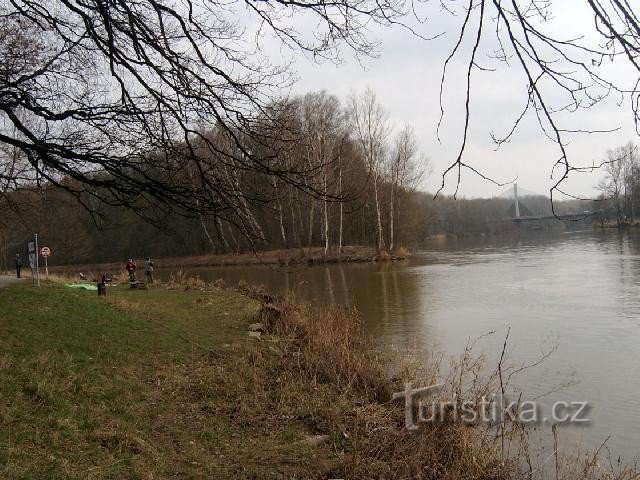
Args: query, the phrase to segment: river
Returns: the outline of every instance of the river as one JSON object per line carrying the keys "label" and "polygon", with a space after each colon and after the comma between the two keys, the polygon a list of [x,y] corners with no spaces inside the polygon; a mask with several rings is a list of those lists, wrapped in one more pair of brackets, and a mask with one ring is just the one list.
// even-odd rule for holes
{"label": "river", "polygon": [[[362,313],[367,330],[379,344],[428,352],[441,352],[453,356],[460,355],[469,341],[482,337],[474,351],[486,353],[488,366],[496,364],[509,328],[508,353],[512,365],[532,363],[545,352],[554,351],[541,365],[524,371],[515,382],[526,399],[538,398],[546,409],[558,401],[590,403],[587,426],[567,425],[560,430],[560,437],[567,445],[595,449],[610,435],[607,445],[616,461],[632,462],[640,452],[640,232],[590,231],[555,234],[530,234],[521,238],[450,241],[433,244],[415,253],[406,261],[394,264],[363,264],[318,266],[286,270],[261,266],[191,269],[188,273],[211,281],[222,277],[230,286],[243,279],[276,292],[294,292],[299,298],[318,303],[332,303],[355,307]],[[543,437],[551,433],[541,429]]]}

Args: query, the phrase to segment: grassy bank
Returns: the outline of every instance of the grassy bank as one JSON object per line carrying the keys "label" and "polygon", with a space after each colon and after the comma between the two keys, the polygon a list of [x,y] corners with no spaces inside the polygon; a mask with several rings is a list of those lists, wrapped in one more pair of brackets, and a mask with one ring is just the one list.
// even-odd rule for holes
{"label": "grassy bank", "polygon": [[[238,291],[212,289],[147,290],[110,289],[107,299],[53,285],[38,290],[23,284],[0,289],[1,402],[0,407],[0,477],[5,478],[295,478],[505,478],[510,468],[498,461],[494,449],[480,450],[476,429],[454,424],[437,425],[415,433],[404,430],[402,405],[390,401],[390,392],[401,387],[403,378],[388,379],[384,364],[362,337],[356,316],[340,310],[315,311],[285,303],[263,305]],[[267,330],[259,340],[248,335],[247,326],[258,318]]]}
{"label": "grassy bank", "polygon": [[[0,288],[0,478],[67,479],[179,478],[214,479],[463,479],[549,478],[550,463],[557,462],[556,479],[637,479],[637,471],[620,465],[602,466],[596,456],[577,455],[564,461],[544,456],[537,467],[528,449],[525,430],[516,425],[487,429],[482,425],[468,425],[448,416],[444,422],[422,424],[418,431],[405,430],[403,403],[390,400],[392,392],[403,390],[406,381],[422,385],[435,382],[435,369],[395,363],[390,377],[390,357],[371,348],[361,330],[357,313],[333,308],[314,309],[272,297],[244,286],[238,290],[224,290],[189,279],[180,284],[157,286],[147,291],[112,287],[106,299],[89,292],[71,290],[52,283],[38,290],[24,283]],[[452,367],[443,400],[477,399],[496,389],[499,373],[510,376],[506,366],[488,379],[481,380],[481,361],[468,352]],[[248,333],[252,323],[260,321],[262,334]]]}
{"label": "grassy bank", "polygon": [[[334,247],[327,252],[321,247],[302,248],[256,252],[235,253],[154,259],[158,266],[171,268],[208,267],[252,265],[277,265],[281,266],[308,265],[332,263],[359,263],[381,261],[393,261],[406,259],[409,253],[402,248],[390,253],[379,253],[374,248],[362,246],[344,246],[341,251]],[[123,270],[126,259],[121,262],[96,264],[61,266],[51,266],[50,271],[60,273],[84,271],[105,272],[117,273]]]}
{"label": "grassy bank", "polygon": [[0,461],[2,478],[145,478],[173,474],[186,477],[215,473],[221,467],[216,458],[200,463],[223,425],[216,424],[215,415],[201,425],[197,414],[189,410],[197,388],[190,392],[179,385],[186,375],[195,375],[203,364],[231,360],[236,349],[226,346],[240,338],[239,326],[252,315],[255,306],[238,295],[218,295],[206,298],[174,292],[145,292],[145,298],[132,296],[128,291],[113,291],[108,303],[84,293],[53,286],[37,290],[25,285],[1,288],[0,350],[1,394],[3,400],[0,406]]}

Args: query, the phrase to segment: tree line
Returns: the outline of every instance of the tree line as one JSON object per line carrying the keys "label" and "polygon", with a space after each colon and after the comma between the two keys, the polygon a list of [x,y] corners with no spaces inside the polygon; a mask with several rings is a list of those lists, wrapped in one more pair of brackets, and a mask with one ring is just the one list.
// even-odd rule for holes
{"label": "tree line", "polygon": [[[222,190],[229,205],[221,205],[215,215],[195,209],[174,208],[166,212],[141,198],[135,203],[122,206],[109,190],[96,187],[91,194],[69,195],[76,181],[71,177],[59,179],[60,185],[31,182],[4,185],[2,199],[3,214],[0,223],[0,242],[5,250],[16,250],[35,231],[55,247],[56,253],[70,262],[113,260],[113,256],[143,255],[172,256],[318,246],[340,253],[344,245],[372,245],[382,252],[418,242],[423,222],[419,215],[417,188],[429,167],[429,160],[418,151],[416,137],[412,127],[407,125],[395,129],[373,91],[367,90],[342,102],[335,96],[323,91],[275,102],[255,126],[261,129],[258,141],[246,135],[241,148],[264,160],[264,168],[277,175],[264,175],[244,166],[240,149],[223,129],[215,127],[204,133],[208,144],[184,145],[173,158],[163,157],[162,164],[176,164],[174,181],[176,188],[190,188],[197,192],[195,198]],[[20,152],[9,147],[4,154],[3,168],[23,168]],[[132,169],[127,173],[132,177],[157,174],[151,168],[142,172]],[[195,160],[206,157],[207,173],[202,176],[203,163]],[[215,186],[201,180],[216,175]],[[147,160],[163,154],[149,151]],[[106,175],[100,171],[95,177],[102,178]]]}
{"label": "tree line", "polygon": [[[203,192],[213,187],[204,183],[194,156],[206,158],[216,176],[216,188],[226,190],[226,198],[235,201],[228,210],[221,208],[216,215],[178,209],[166,211],[142,200],[130,205],[120,205],[108,190],[96,188],[92,195],[77,196],[69,193],[76,181],[71,176],[60,180],[63,186],[35,182],[3,182],[0,198],[0,256],[6,266],[15,252],[22,251],[34,231],[54,250],[53,263],[101,262],[141,256],[167,257],[311,247],[322,247],[326,253],[339,253],[344,245],[369,245],[380,251],[392,251],[402,246],[414,248],[434,236],[445,235],[458,237],[517,233],[517,227],[506,219],[515,215],[513,201],[505,198],[458,199],[442,194],[437,197],[420,189],[421,183],[430,171],[430,160],[418,151],[415,131],[407,125],[395,129],[373,91],[369,90],[343,101],[323,90],[276,102],[261,123],[260,142],[245,136],[243,148],[268,161],[265,167],[286,177],[266,175],[244,168],[241,160],[231,163],[229,159],[241,155],[223,151],[237,147],[220,128],[213,128],[204,133],[220,152],[202,146],[203,151],[191,152],[187,145],[173,158],[163,158],[163,164],[181,164],[175,171],[175,184]],[[532,215],[552,215],[549,197],[529,196],[520,200]],[[25,169],[23,158],[16,149],[4,148],[2,168],[19,172]],[[583,211],[583,202],[556,202],[556,213]],[[619,163],[609,162],[606,168],[610,172]],[[148,159],[161,154],[152,151]],[[131,170],[132,178],[141,173]]]}
{"label": "tree line", "polygon": [[601,219],[619,226],[635,223],[636,216],[640,213],[640,158],[637,147],[633,142],[608,150],[601,164],[606,176],[598,183],[598,190],[601,192],[597,207],[601,212]]}

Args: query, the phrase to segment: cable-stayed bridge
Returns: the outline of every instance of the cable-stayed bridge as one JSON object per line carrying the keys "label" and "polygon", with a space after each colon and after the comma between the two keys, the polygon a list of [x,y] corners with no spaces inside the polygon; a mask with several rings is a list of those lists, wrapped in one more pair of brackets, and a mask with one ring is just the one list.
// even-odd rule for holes
{"label": "cable-stayed bridge", "polygon": [[507,199],[512,201],[508,211],[509,216],[508,220],[517,223],[546,220],[569,220],[573,221],[580,220],[590,217],[597,213],[587,210],[580,212],[564,213],[560,215],[555,215],[549,212],[544,212],[539,207],[535,208],[533,204],[540,204],[539,200],[542,196],[548,203],[548,196],[537,193],[521,187],[516,182],[497,197]]}

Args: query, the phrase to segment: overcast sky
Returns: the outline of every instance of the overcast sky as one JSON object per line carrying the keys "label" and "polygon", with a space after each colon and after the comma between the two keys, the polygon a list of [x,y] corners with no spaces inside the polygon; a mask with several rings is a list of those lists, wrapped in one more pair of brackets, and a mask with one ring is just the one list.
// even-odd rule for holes
{"label": "overcast sky", "polygon": [[[455,158],[461,142],[464,99],[464,77],[469,48],[465,49],[452,65],[445,89],[445,115],[440,144],[436,137],[436,127],[440,113],[438,99],[440,77],[444,60],[455,43],[462,16],[453,17],[441,11],[431,1],[428,22],[419,27],[425,35],[446,32],[441,38],[424,42],[401,28],[374,28],[370,34],[382,42],[379,58],[355,60],[352,55],[346,54],[344,63],[337,66],[331,63],[318,64],[296,56],[294,63],[299,79],[293,90],[294,94],[324,89],[345,100],[351,91],[361,92],[369,86],[374,90],[395,125],[410,124],[414,126],[421,149],[432,161],[432,171],[423,188],[432,192],[440,185],[442,172]],[[516,178],[519,185],[531,191],[547,194],[552,182],[550,178],[551,169],[559,154],[558,148],[543,135],[534,116],[529,115],[509,144],[496,151],[489,133],[504,134],[522,109],[526,99],[526,84],[522,71],[517,68],[506,68],[488,57],[495,46],[490,36],[482,45],[478,59],[483,66],[498,67],[496,72],[473,71],[471,129],[464,160],[501,182]],[[597,107],[563,118],[562,127],[576,129],[608,129],[620,127],[620,132],[569,137],[568,152],[573,163],[583,165],[599,161],[609,149],[636,139],[628,103],[619,106],[619,97],[612,97]],[[555,3],[554,20],[545,26],[546,31],[562,38],[593,32],[593,21],[585,5],[586,0],[563,0]],[[463,173],[460,194],[466,197],[495,196],[505,190],[471,173]],[[592,197],[596,192],[594,188],[603,174],[597,171],[593,174],[576,174],[564,185],[572,194]],[[607,72],[619,78],[625,75],[635,78],[624,65],[606,65]],[[455,186],[455,175],[447,178],[446,192],[451,192]]]}

